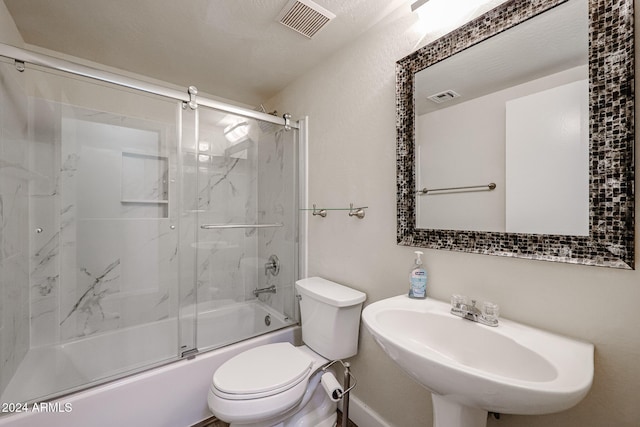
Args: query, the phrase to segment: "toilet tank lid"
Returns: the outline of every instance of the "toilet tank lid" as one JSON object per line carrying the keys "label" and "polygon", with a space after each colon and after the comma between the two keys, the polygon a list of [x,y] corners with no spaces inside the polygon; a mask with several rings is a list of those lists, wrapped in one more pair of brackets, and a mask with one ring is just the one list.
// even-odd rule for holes
{"label": "toilet tank lid", "polygon": [[356,290],[325,279],[320,277],[311,277],[296,281],[296,287],[299,293],[310,297],[330,305],[338,307],[346,307],[355,305],[364,302],[366,298],[366,294]]}

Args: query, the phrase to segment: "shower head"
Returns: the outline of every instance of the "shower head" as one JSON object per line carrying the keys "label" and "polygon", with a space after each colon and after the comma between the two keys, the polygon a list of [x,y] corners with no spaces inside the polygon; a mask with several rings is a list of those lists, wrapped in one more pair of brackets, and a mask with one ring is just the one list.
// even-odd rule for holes
{"label": "shower head", "polygon": [[[269,133],[275,130],[275,128],[274,124],[267,122],[259,120],[257,121],[258,125],[263,133]],[[267,112],[263,104],[260,104],[254,111],[258,111],[275,116],[277,116],[278,115],[277,110],[275,110],[271,112]]]}

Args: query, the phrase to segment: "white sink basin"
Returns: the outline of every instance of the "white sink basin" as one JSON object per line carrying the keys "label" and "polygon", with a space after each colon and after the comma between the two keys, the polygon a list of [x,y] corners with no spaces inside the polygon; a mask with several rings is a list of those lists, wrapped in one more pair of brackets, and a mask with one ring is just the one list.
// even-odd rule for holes
{"label": "white sink basin", "polygon": [[363,322],[386,353],[405,371],[433,394],[434,410],[434,426],[456,426],[473,427],[486,425],[487,412],[518,414],[541,414],[561,411],[576,405],[590,389],[593,377],[593,345],[546,332],[501,318],[498,327],[485,326],[450,314],[449,304],[430,299],[420,300],[399,296],[371,303],[362,312]]}

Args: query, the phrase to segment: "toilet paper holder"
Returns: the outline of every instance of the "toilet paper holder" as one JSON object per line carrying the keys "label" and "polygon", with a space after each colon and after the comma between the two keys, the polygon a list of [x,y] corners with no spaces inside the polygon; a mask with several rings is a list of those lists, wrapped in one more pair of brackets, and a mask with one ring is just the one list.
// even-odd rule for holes
{"label": "toilet paper holder", "polygon": [[[337,363],[340,363],[344,369],[343,386],[344,390],[340,397],[342,400],[342,427],[347,427],[348,423],[349,401],[349,393],[357,384],[357,380],[352,374],[350,370],[350,362],[344,362],[341,360],[335,360],[330,362],[322,368],[322,372],[327,372],[328,368]],[[353,380],[353,384],[351,386],[351,380]]]}

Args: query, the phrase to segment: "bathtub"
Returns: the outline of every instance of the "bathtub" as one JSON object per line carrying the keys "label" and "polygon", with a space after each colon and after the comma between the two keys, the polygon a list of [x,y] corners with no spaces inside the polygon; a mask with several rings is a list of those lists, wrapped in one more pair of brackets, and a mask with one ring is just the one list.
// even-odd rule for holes
{"label": "bathtub", "polygon": [[[238,337],[246,339],[291,325],[293,321],[257,299],[240,303],[231,303],[218,301],[199,303],[198,308],[197,336],[196,340],[199,350],[206,350],[223,346],[239,341]],[[189,317],[182,325],[181,333],[185,336],[192,336],[194,323]]]}
{"label": "bathtub", "polygon": [[[91,427],[112,426],[187,427],[211,416],[207,406],[207,394],[213,372],[225,361],[234,355],[253,347],[269,343],[287,341],[293,343],[300,341],[300,327],[287,325],[287,320],[264,305],[256,301],[212,309],[200,314],[197,334],[201,349],[225,345],[241,336],[245,338],[258,334],[262,335],[202,353],[189,360],[183,359],[44,403],[25,404],[19,400],[20,395],[37,389],[44,396],[46,388],[58,381],[57,385],[67,388],[92,382],[126,366],[131,369],[139,369],[152,363],[154,355],[175,354],[177,322],[169,320],[124,329],[61,345],[30,350],[3,396],[0,420],[0,426],[23,427]],[[264,319],[269,314],[271,325],[266,325]],[[192,332],[187,325],[182,333]],[[154,335],[164,339],[149,339]],[[121,352],[113,352],[113,348],[119,348]],[[234,334],[228,333],[232,325]]]}

